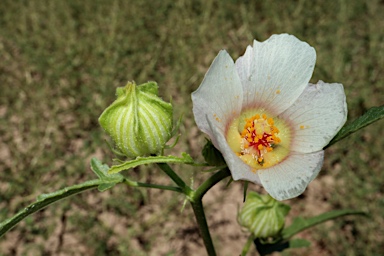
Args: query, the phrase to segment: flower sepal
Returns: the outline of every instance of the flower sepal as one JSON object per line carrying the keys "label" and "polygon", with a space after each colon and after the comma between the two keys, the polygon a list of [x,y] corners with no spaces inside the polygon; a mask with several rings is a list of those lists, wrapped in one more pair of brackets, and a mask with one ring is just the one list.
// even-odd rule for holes
{"label": "flower sepal", "polygon": [[259,238],[263,239],[279,237],[284,226],[285,222],[285,218],[290,210],[291,207],[276,200],[267,194],[265,195],[260,195],[255,192],[249,192],[245,202],[238,214],[238,220],[239,224],[247,229],[255,238]]}
{"label": "flower sepal", "polygon": [[220,151],[215,148],[211,141],[207,139],[207,141],[203,148],[202,153],[203,156],[206,162],[211,166],[221,166],[226,165],[226,163]]}

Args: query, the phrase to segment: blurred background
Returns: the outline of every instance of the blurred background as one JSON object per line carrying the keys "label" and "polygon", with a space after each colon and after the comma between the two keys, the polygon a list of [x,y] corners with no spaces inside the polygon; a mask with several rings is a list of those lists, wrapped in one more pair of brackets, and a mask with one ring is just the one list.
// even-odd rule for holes
{"label": "blurred background", "polygon": [[[344,85],[349,109],[348,120],[353,120],[371,107],[383,104],[384,74],[384,1],[366,1],[353,0],[295,1],[244,1],[236,0],[214,1],[138,1],[69,0],[65,1],[33,0],[25,1],[1,0],[0,10],[0,222],[34,201],[38,195],[95,178],[89,167],[90,157],[96,157],[111,165],[113,156],[106,143],[106,137],[98,124],[98,117],[115,98],[115,89],[133,80],[138,84],[152,80],[158,83],[161,96],[167,101],[173,99],[175,119],[184,114],[180,140],[176,148],[170,153],[179,154],[184,151],[201,160],[200,152],[205,142],[204,136],[196,127],[192,115],[190,94],[199,86],[207,69],[219,50],[226,49],[233,58],[238,58],[255,38],[261,42],[278,33],[290,33],[314,47],[317,52],[317,63],[311,81],[339,82]],[[102,193],[92,190],[57,203],[29,217],[0,239],[0,255],[204,255],[205,251],[194,222],[192,211],[188,204],[182,212],[183,197],[168,192],[130,188],[122,184]],[[360,131],[326,150],[325,164],[319,176],[299,198],[287,201],[292,207],[288,222],[296,215],[312,216],[329,210],[350,208],[370,212],[371,218],[347,217],[307,231],[297,236],[311,240],[311,248],[286,251],[284,255],[382,255],[384,246],[384,165],[381,158],[384,151],[383,120]],[[207,218],[219,255],[238,255],[247,237],[237,224],[236,213],[242,201],[242,182],[236,182],[227,188],[224,180],[206,195],[204,202],[207,207]],[[125,173],[135,180],[165,184],[171,183],[154,165]],[[195,167],[175,167],[179,174],[196,186],[208,176]],[[257,185],[249,188],[264,193]]]}

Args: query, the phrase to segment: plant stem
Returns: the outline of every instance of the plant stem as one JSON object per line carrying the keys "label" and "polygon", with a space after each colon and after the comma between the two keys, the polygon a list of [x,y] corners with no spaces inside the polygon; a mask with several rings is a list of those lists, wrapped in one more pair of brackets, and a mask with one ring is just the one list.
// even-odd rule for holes
{"label": "plant stem", "polygon": [[173,191],[181,193],[183,193],[182,189],[178,187],[170,186],[159,185],[157,184],[146,183],[131,181],[126,179],[125,182],[127,185],[135,187],[153,188],[157,189]]}
{"label": "plant stem", "polygon": [[204,208],[203,209],[202,199],[205,193],[216,184],[223,179],[230,175],[229,169],[225,168],[214,174],[209,178],[201,185],[198,188],[192,195],[190,200],[192,207],[194,211],[195,217],[199,228],[200,234],[204,242],[207,252],[209,256],[215,256],[216,254],[215,250],[209,230],[205,215]]}
{"label": "plant stem", "polygon": [[[209,256],[215,256],[216,254],[215,250],[209,230],[202,202],[202,199],[206,192],[216,184],[223,179],[230,176],[230,172],[228,168],[222,169],[214,174],[198,187],[195,191],[188,186],[173,170],[168,164],[164,163],[158,163],[159,168],[165,172],[177,185],[181,190],[187,197],[190,202],[193,209],[200,233]],[[167,187],[170,191],[169,187]]]}
{"label": "plant stem", "polygon": [[157,163],[157,164],[161,170],[163,170],[182,190],[184,194],[185,194],[189,197],[193,192],[193,190],[178,176],[168,164],[164,163]]}
{"label": "plant stem", "polygon": [[195,190],[194,198],[199,198],[201,199],[207,191],[220,181],[229,176],[230,176],[230,172],[228,168],[224,168],[226,169],[222,169],[214,174],[209,178],[202,184],[198,187],[196,191]]}
{"label": "plant stem", "polygon": [[241,256],[246,256],[246,255],[248,252],[252,243],[253,243],[254,237],[252,234],[248,237],[247,241],[244,246],[242,251]]}
{"label": "plant stem", "polygon": [[139,187],[154,188],[159,189],[172,191],[176,192],[183,193],[182,189],[178,187],[168,186],[160,185],[156,184],[152,184],[146,183],[137,182],[137,186]]}
{"label": "plant stem", "polygon": [[30,215],[46,207],[51,204],[63,199],[71,196],[85,191],[91,189],[95,188],[104,183],[104,181],[97,179],[99,180],[93,180],[87,181],[83,183],[70,186],[52,193],[40,195],[36,201],[20,211],[12,217],[0,223],[0,238],[8,231],[25,218]]}
{"label": "plant stem", "polygon": [[205,247],[207,252],[209,256],[216,256],[216,254],[211,237],[207,223],[201,199],[200,199],[193,202],[191,200],[191,203],[195,216],[197,223],[199,228],[200,234],[204,242]]}

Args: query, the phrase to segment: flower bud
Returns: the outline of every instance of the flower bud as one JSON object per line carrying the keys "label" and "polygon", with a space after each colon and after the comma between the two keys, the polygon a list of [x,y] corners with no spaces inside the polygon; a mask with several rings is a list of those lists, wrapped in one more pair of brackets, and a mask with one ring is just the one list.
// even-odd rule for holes
{"label": "flower bud", "polygon": [[154,82],[149,82],[138,86],[133,82],[128,82],[125,87],[121,87],[116,89],[117,98],[102,114],[99,118],[99,122],[102,127],[113,139],[120,152],[129,157],[143,156],[158,153],[164,146],[166,142],[170,139],[173,125],[173,113],[172,105],[164,101],[158,97],[158,85]]}
{"label": "flower bud", "polygon": [[275,237],[279,235],[284,226],[285,222],[285,216],[289,213],[290,207],[274,199],[268,195],[260,195],[254,192],[250,192],[247,196],[246,200],[242,208],[238,214],[238,221],[240,225],[246,228],[253,234],[255,238],[262,238]]}

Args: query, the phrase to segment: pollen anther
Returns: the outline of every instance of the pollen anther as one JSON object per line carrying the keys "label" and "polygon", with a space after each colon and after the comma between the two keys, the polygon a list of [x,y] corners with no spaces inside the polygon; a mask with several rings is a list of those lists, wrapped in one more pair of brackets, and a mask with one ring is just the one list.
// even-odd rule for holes
{"label": "pollen anther", "polygon": [[276,135],[279,133],[279,129],[274,125],[274,118],[268,118],[266,114],[256,114],[250,118],[246,118],[244,127],[240,134],[243,140],[242,144],[242,149],[240,155],[250,155],[258,164],[262,166],[265,164],[264,157],[268,152],[272,152],[276,146],[282,140]]}

